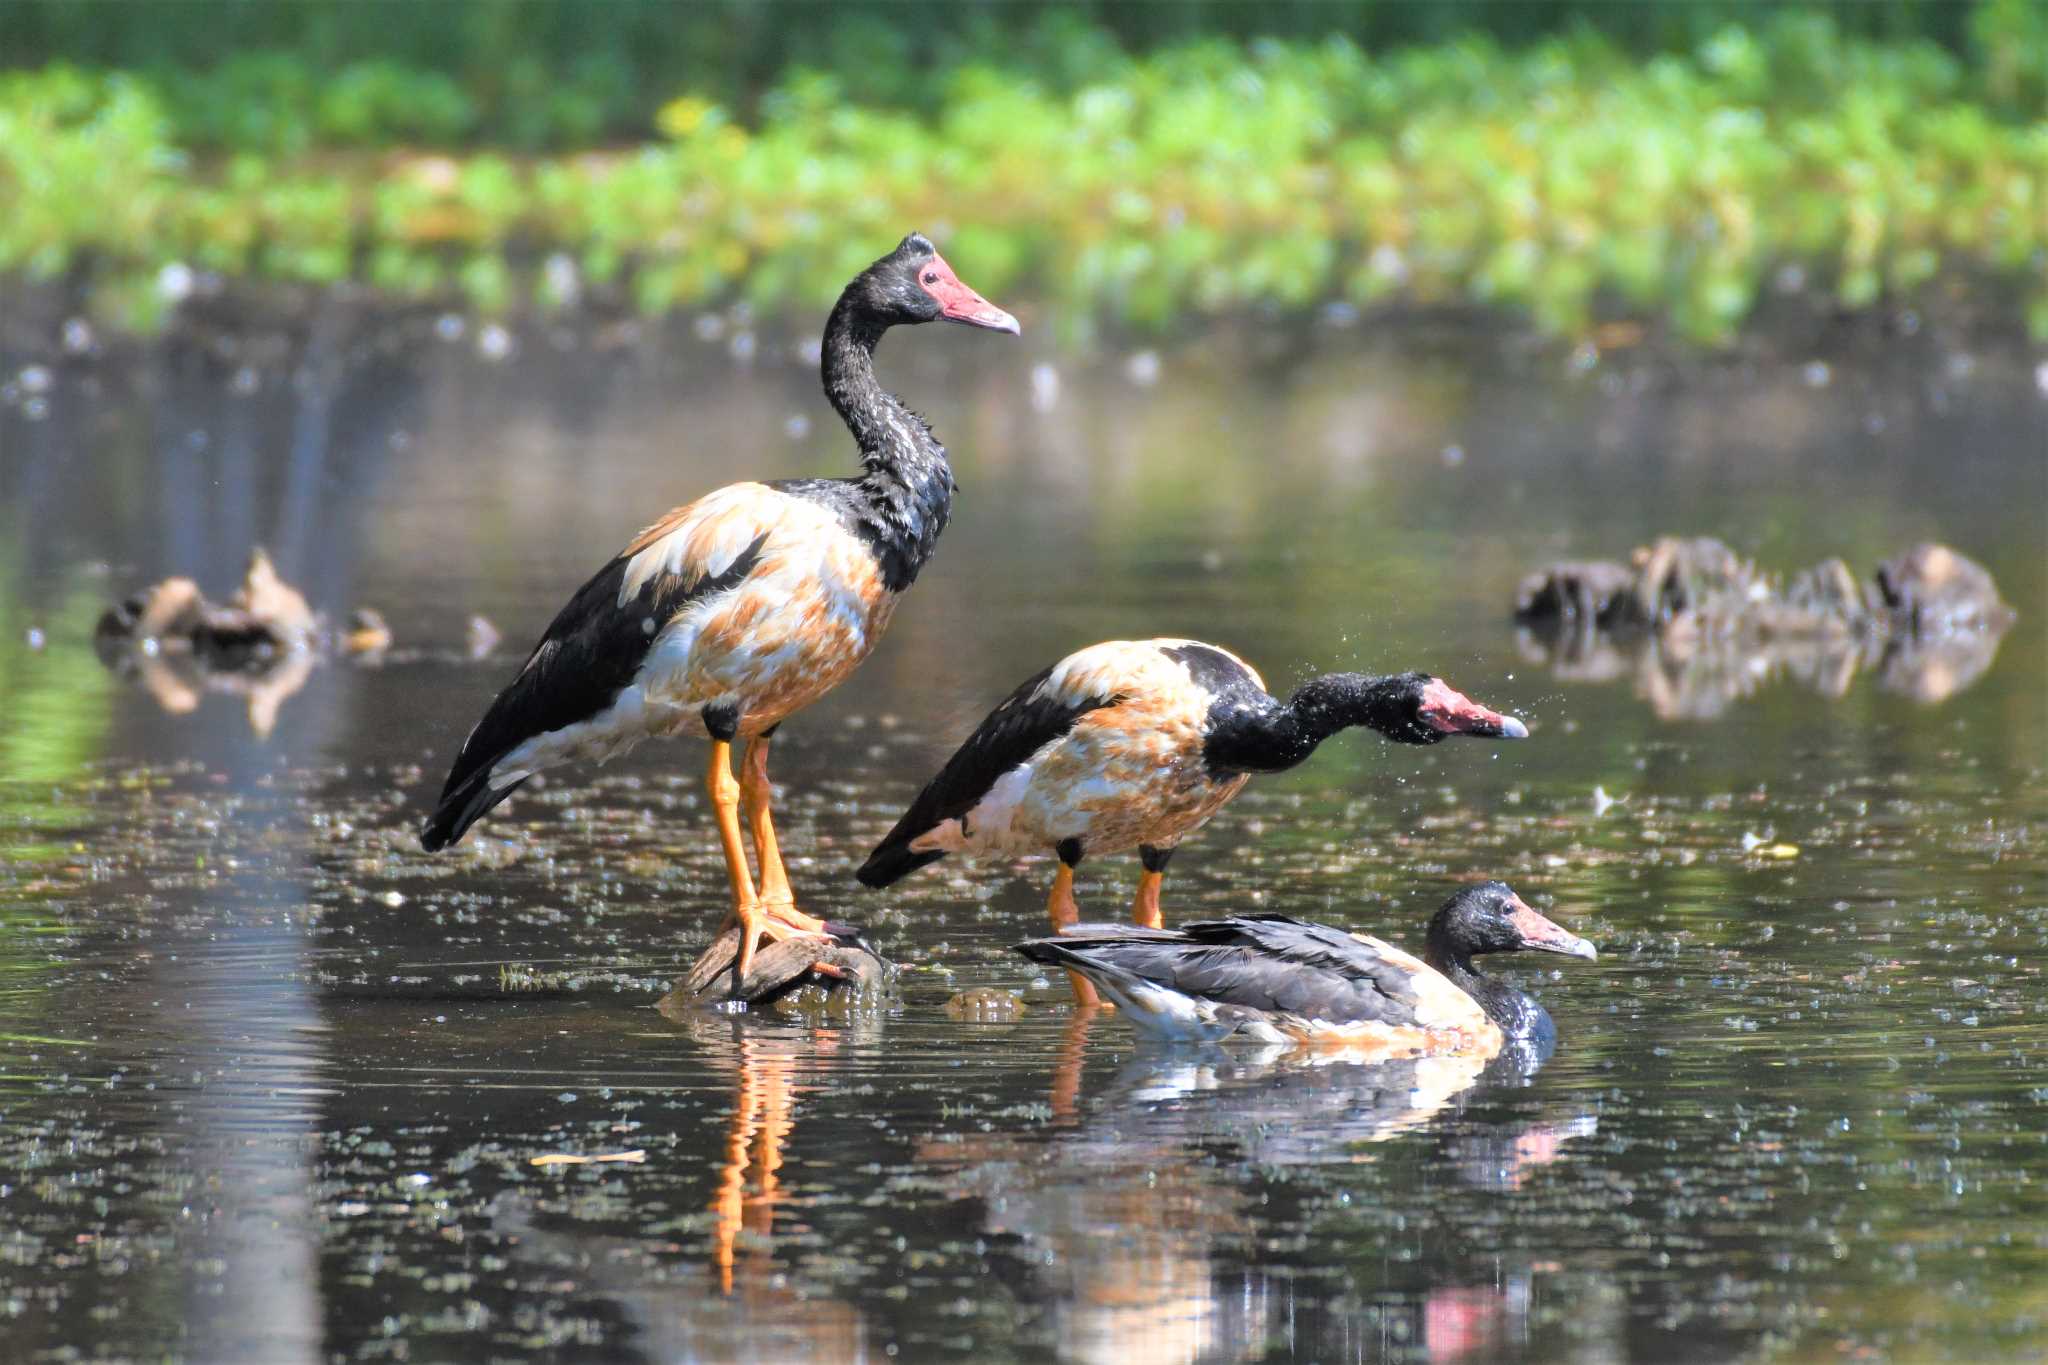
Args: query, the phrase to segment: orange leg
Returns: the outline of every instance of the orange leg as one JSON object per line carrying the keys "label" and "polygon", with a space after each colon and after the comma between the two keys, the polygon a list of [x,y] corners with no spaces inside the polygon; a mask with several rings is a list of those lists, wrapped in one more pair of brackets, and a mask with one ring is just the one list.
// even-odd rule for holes
{"label": "orange leg", "polygon": [[749,830],[755,845],[760,873],[759,901],[769,917],[792,930],[815,933],[823,931],[824,921],[797,910],[780,854],[771,814],[772,786],[767,775],[768,737],[758,735],[748,741],[743,757],[740,784],[741,800]]}
{"label": "orange leg", "polygon": [[[1062,933],[1079,920],[1079,907],[1073,893],[1073,869],[1063,861],[1059,867],[1048,902],[1048,913],[1055,934]],[[1103,1004],[1095,987],[1084,977],[1069,968],[1068,974],[1077,1006],[1094,1008]]]}
{"label": "orange leg", "polygon": [[1152,929],[1163,928],[1163,920],[1159,897],[1164,873],[1147,869],[1141,872],[1133,907],[1133,920],[1139,926]]}
{"label": "orange leg", "polygon": [[737,923],[742,932],[735,967],[735,978],[743,978],[751,967],[757,944],[767,925],[746,862],[739,817],[740,787],[730,772],[730,743],[713,739],[706,784],[719,830],[733,901],[727,923]]}

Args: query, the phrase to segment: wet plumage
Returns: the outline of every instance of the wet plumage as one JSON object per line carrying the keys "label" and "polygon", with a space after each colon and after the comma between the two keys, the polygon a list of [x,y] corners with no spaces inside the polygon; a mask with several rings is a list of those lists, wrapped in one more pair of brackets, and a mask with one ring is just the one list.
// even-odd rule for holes
{"label": "wet plumage", "polygon": [[1374,937],[1272,913],[1190,923],[1174,931],[1117,925],[1079,925],[1060,935],[1017,945],[1028,959],[1078,972],[1114,1002],[1141,1033],[1172,1040],[1213,1041],[1227,1038],[1342,1048],[1348,1052],[1391,1057],[1473,1053],[1490,1057],[1510,1040],[1554,1041],[1554,1029],[1539,1003],[1475,969],[1472,958],[1490,953],[1538,950],[1591,959],[1596,950],[1529,907],[1501,882],[1461,889],[1431,917],[1424,960]]}
{"label": "wet plumage", "polygon": [[1263,696],[1263,684],[1251,667],[1220,649],[1185,640],[1109,641],[1077,652],[1029,679],[997,707],[929,784],[860,871],[861,881],[878,887],[950,852],[1018,854],[1053,849],[1070,838],[1081,842],[1077,857],[1145,845],[1169,849],[1213,815],[1248,780],[1245,773],[1213,770],[1202,757],[1220,674]]}
{"label": "wet plumage", "polygon": [[[820,922],[794,913],[767,811],[766,743],[776,726],[841,682],[871,651],[947,523],[954,486],[945,450],[925,422],[875,381],[872,352],[889,326],[944,319],[1015,333],[1016,321],[966,288],[924,237],[913,234],[847,286],[826,327],[820,370],[828,397],[859,444],[863,473],[853,478],[737,483],[671,511],[644,530],[572,597],[463,744],[421,840],[430,852],[457,841],[469,826],[539,770],[574,760],[604,761],[653,736],[702,735],[714,742],[711,787],[739,919],[752,924],[758,904],[768,903],[784,927],[813,928]],[[762,873],[757,897],[739,845],[737,809],[743,794]],[[727,744],[746,744],[746,781],[735,784],[724,761]],[[746,939],[737,969],[744,974],[757,934]]]}
{"label": "wet plumage", "polygon": [[1071,893],[1071,870],[1086,856],[1137,847],[1144,865],[1132,911],[1135,923],[1160,925],[1158,896],[1165,866],[1178,844],[1240,791],[1253,773],[1285,770],[1306,759],[1324,739],[1347,727],[1363,726],[1402,743],[1429,744],[1454,734],[1509,738],[1527,735],[1520,721],[1489,711],[1427,674],[1330,674],[1310,680],[1283,702],[1268,694],[1257,671],[1229,651],[1195,640],[1109,641],[1078,651],[1023,683],[987,717],[926,787],[858,871],[861,882],[879,888],[951,852],[1013,855],[1050,849],[1061,859],[1047,909],[1056,930],[1080,916]]}

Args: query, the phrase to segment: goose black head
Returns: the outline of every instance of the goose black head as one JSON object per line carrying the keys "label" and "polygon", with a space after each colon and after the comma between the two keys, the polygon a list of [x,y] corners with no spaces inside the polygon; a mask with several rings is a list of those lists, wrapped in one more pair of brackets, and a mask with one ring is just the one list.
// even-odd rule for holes
{"label": "goose black head", "polygon": [[1429,925],[1430,940],[1450,948],[1459,959],[1483,954],[1532,950],[1556,953],[1592,960],[1598,955],[1593,945],[1562,928],[1527,904],[1505,883],[1493,881],[1462,889],[1439,909]]}
{"label": "goose black head", "polygon": [[1427,745],[1455,735],[1485,738],[1527,738],[1528,730],[1520,720],[1491,710],[1450,687],[1444,680],[1422,672],[1410,672],[1385,679],[1374,691],[1365,723],[1382,735],[1398,742]]}
{"label": "goose black head", "polygon": [[1016,318],[987,301],[963,282],[926,237],[914,232],[904,238],[897,248],[871,265],[847,289],[853,303],[873,322],[886,326],[948,321],[1016,335],[1021,330]]}

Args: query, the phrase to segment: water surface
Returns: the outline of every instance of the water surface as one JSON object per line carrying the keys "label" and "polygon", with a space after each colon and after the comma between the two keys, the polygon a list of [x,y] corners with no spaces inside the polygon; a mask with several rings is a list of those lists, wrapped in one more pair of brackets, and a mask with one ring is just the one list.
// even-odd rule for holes
{"label": "water surface", "polygon": [[[714,326],[513,333],[509,352],[455,319],[366,319],[337,304],[285,334],[216,329],[132,353],[66,355],[57,314],[0,342],[0,703],[0,1339],[9,1358],[390,1359],[1298,1358],[1315,1360],[2013,1358],[2048,1352],[2048,710],[2042,703],[2048,405],[2024,348],[1994,338],[1855,336],[1708,366],[1629,352],[1571,357],[1486,328],[1221,332],[1153,357],[1083,360],[949,329],[890,338],[881,368],[954,449],[962,490],[953,527],[874,658],[775,742],[785,848],[809,908],[861,921],[905,969],[899,1006],[875,1016],[666,1018],[651,1006],[716,925],[725,885],[689,745],[658,745],[535,785],[437,859],[412,841],[458,741],[567,593],[666,506],[731,478],[845,472],[849,451],[799,346]],[[850,872],[944,755],[1016,680],[1082,643],[1161,633],[1228,644],[1283,690],[1320,669],[1424,667],[1532,726],[1528,743],[1404,749],[1343,735],[1297,772],[1260,781],[1182,850],[1167,884],[1168,915],[1282,908],[1416,942],[1426,914],[1461,881],[1497,875],[1603,951],[1600,962],[1520,973],[1557,1018],[1565,1046],[1535,1077],[1139,1049],[1114,1017],[1084,1019],[1005,945],[1041,929],[1046,864],[941,865],[883,894],[857,889]],[[1932,704],[1869,674],[1827,683],[1760,666],[1716,706],[1676,720],[1633,672],[1589,682],[1528,658],[1507,618],[1518,576],[1558,556],[1617,555],[1659,533],[1713,534],[1785,572],[1834,554],[1861,570],[1923,538],[1985,562],[2021,616],[1985,673]],[[258,706],[228,690],[159,695],[100,666],[89,637],[104,603],[174,571],[224,596],[258,541],[320,607],[377,606],[399,639],[381,666],[329,663]],[[1019,991],[1028,1009],[1014,1024],[955,1024],[940,1006],[973,986]],[[1083,866],[1083,905],[1119,914],[1137,870],[1125,857]],[[505,637],[481,662],[463,644],[477,612]],[[533,1156],[632,1153],[638,1161],[535,1167]]]}

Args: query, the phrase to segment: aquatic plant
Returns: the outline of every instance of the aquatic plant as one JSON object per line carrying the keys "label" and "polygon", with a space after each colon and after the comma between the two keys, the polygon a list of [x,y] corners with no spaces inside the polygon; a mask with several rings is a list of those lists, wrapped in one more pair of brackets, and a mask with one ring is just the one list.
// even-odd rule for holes
{"label": "aquatic plant", "polygon": [[[943,232],[991,293],[1042,290],[1074,334],[1103,319],[1147,330],[1205,313],[1394,300],[1505,306],[1558,335],[1582,335],[1604,317],[1665,315],[1691,339],[1727,342],[1785,266],[1854,309],[1913,295],[1940,276],[2018,280],[2032,331],[2048,337],[2048,62],[2021,47],[2044,25],[2037,8],[1995,0],[1972,14],[1975,57],[1930,42],[1847,38],[1827,16],[1791,10],[1719,29],[1686,54],[1638,58],[1587,29],[1511,51],[1480,35],[1375,54],[1342,37],[1305,41],[1194,39],[1131,56],[1100,30],[1052,14],[1012,51],[899,75],[884,89],[856,63],[786,70],[745,116],[699,90],[669,98],[637,144],[561,155],[392,150],[478,132],[474,100],[452,84],[372,62],[315,82],[270,59],[233,59],[214,74],[235,96],[203,119],[144,79],[57,66],[0,77],[0,193],[22,207],[0,221],[0,267],[47,275],[92,264],[113,310],[147,323],[166,271],[186,267],[318,284],[356,278],[405,297],[456,290],[489,313],[595,295],[651,312],[743,298],[759,309],[823,306],[847,274],[907,222]],[[615,108],[541,114],[602,130]]]}

